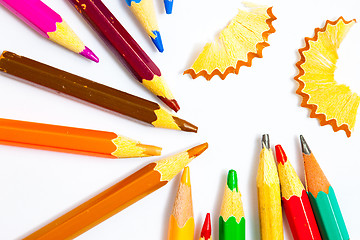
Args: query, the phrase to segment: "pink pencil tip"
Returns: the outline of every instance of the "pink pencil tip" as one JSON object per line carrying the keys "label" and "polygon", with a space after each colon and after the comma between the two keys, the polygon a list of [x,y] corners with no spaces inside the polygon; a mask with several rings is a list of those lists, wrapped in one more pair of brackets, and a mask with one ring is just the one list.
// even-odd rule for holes
{"label": "pink pencil tip", "polygon": [[99,58],[87,47],[85,45],[85,49],[81,52],[79,54],[97,63],[99,62]]}

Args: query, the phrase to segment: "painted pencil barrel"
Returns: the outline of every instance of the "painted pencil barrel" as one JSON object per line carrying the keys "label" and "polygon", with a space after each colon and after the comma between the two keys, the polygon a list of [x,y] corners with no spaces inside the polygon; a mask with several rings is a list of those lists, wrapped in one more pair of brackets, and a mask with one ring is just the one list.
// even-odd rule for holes
{"label": "painted pencil barrel", "polygon": [[19,77],[28,81],[50,89],[54,90],[58,93],[63,93],[79,99],[104,108],[151,124],[156,127],[160,127],[186,131],[197,131],[197,127],[188,122],[174,116],[164,109],[159,106],[158,104],[138,97],[118,90],[66,72],[41,63],[25,57],[20,56],[10,52],[5,51],[0,57],[0,71]]}
{"label": "painted pencil barrel", "polygon": [[219,219],[219,240],[245,240],[245,219],[243,216],[240,221],[241,222],[237,222],[235,216],[229,217],[226,222],[221,215]]}
{"label": "painted pencil barrel", "polygon": [[305,190],[302,190],[301,198],[295,195],[287,199],[283,197],[284,208],[289,224],[292,234],[295,240],[311,239],[312,240],[321,240],[321,238],[311,206],[307,195]]}
{"label": "painted pencil barrel", "polygon": [[330,186],[327,194],[321,191],[318,194],[316,198],[309,191],[308,193],[312,208],[313,208],[315,217],[318,224],[322,239],[327,240],[349,240],[350,238],[342,215],[333,188]]}
{"label": "painted pencil barrel", "polygon": [[186,221],[186,222],[183,226],[179,227],[178,223],[173,215],[170,216],[169,227],[168,240],[193,240],[194,238],[194,233],[195,225],[194,218],[192,217]]}

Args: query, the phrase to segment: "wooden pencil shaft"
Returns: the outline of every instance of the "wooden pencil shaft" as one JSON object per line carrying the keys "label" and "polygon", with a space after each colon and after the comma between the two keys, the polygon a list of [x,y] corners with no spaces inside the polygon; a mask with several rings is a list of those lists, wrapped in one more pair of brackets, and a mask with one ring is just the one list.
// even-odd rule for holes
{"label": "wooden pencil shaft", "polygon": [[166,184],[168,181],[160,181],[161,175],[158,171],[153,170],[157,163],[151,163],[133,174],[84,203],[32,234],[24,238],[24,240],[29,240],[33,239],[40,240],[71,239],[76,237],[117,213],[154,191]]}
{"label": "wooden pencil shaft", "polygon": [[150,58],[137,43],[121,24],[103,3],[101,0],[68,0],[76,9],[89,23],[92,27],[100,36],[107,45],[118,58],[136,78],[140,83],[144,79],[149,80],[153,79],[154,75],[161,76],[160,70]]}
{"label": "wooden pencil shaft", "polygon": [[112,88],[89,80],[49,66],[21,56],[5,51],[0,58],[0,70],[39,85],[47,87],[58,92],[64,93],[96,105],[119,113],[131,117],[151,124],[157,117],[154,111],[161,108],[158,104],[146,100]]}

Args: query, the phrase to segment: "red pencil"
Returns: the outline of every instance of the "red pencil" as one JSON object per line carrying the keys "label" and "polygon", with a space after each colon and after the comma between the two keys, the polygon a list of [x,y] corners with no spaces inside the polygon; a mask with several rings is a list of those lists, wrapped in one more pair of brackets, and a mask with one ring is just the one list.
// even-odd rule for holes
{"label": "red pencil", "polygon": [[200,238],[199,240],[212,240],[211,227],[210,213],[207,213],[203,226],[201,231]]}
{"label": "red pencil", "polygon": [[276,145],[275,148],[276,152],[276,156],[278,164],[278,169],[281,187],[282,198],[283,204],[285,211],[292,233],[294,240],[320,240],[322,239],[320,235],[310,203],[306,192],[303,185],[297,175],[294,169],[288,160],[284,151],[280,145]]}

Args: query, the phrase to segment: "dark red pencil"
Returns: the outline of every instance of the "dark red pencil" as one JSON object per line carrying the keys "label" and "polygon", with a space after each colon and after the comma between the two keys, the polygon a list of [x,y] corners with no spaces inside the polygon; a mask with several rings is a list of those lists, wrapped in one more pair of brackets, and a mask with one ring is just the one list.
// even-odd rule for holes
{"label": "dark red pencil", "polygon": [[166,82],[162,78],[160,70],[115,17],[108,9],[101,0],[68,0],[87,21],[100,36],[112,51],[118,58],[134,76],[135,78],[153,93],[166,104],[175,111],[179,111],[180,107],[167,86]]}

